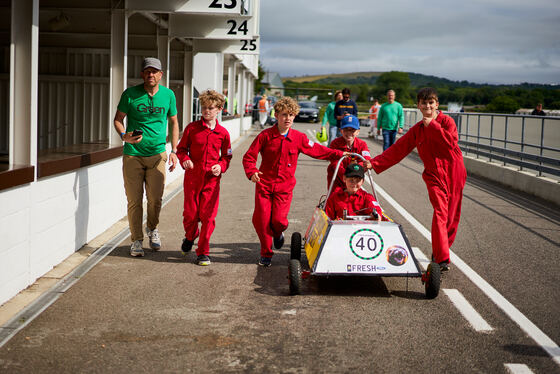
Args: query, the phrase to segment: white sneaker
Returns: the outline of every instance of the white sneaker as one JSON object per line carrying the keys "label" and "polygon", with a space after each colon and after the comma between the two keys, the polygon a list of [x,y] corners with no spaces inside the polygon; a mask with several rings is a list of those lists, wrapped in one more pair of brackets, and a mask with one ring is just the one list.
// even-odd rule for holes
{"label": "white sneaker", "polygon": [[159,235],[158,229],[156,228],[152,230],[150,230],[147,226],[146,228],[146,232],[148,236],[149,240],[150,247],[155,251],[158,251],[161,247],[161,241]]}
{"label": "white sneaker", "polygon": [[143,257],[144,255],[144,251],[142,247],[142,241],[138,240],[137,240],[133,242],[132,242],[130,250],[130,255],[134,257]]}

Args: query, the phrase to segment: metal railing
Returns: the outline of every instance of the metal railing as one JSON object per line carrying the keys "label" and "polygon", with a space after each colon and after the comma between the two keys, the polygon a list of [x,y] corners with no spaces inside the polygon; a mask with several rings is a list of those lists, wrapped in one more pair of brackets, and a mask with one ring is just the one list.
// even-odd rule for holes
{"label": "metal railing", "polygon": [[[515,115],[488,113],[446,113],[454,119],[457,125],[460,147],[464,154],[472,154],[478,158],[501,163],[505,166],[515,166],[522,170],[533,170],[540,176],[545,176],[560,180],[560,117],[545,117],[526,115]],[[405,131],[421,119],[421,113],[416,109],[405,109]]]}

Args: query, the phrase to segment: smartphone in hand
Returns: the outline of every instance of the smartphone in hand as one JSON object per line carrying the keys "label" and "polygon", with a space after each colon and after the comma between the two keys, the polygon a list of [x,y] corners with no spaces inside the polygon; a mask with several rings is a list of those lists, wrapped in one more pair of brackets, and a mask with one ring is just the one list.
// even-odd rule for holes
{"label": "smartphone in hand", "polygon": [[133,131],[132,136],[135,137],[143,134],[143,130],[139,129],[137,129]]}

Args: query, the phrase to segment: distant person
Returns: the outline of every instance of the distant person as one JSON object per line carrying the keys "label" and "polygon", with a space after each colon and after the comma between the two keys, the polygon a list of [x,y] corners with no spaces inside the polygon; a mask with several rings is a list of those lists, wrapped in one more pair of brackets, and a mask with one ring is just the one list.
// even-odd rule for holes
{"label": "distant person", "polygon": [[267,97],[266,95],[263,95],[259,101],[258,103],[259,117],[259,122],[262,129],[265,125],[267,120],[269,110],[270,110],[268,102]]}
{"label": "distant person", "polygon": [[337,90],[334,95],[334,101],[332,101],[327,105],[322,122],[322,127],[326,127],[327,122],[329,126],[328,135],[329,133],[328,142],[329,146],[333,140],[337,137],[338,129],[337,124],[337,120],[335,116],[334,111],[336,104],[339,101],[343,98],[341,90]]}
{"label": "distant person", "polygon": [[349,88],[344,88],[342,91],[343,98],[336,103],[334,112],[337,120],[337,129],[338,127],[337,136],[338,138],[341,134],[340,131],[340,127],[342,118],[348,115],[353,115],[357,117],[358,115],[358,111],[356,103],[350,98],[351,93]]}
{"label": "distant person", "polygon": [[[179,132],[175,94],[172,90],[159,84],[163,75],[161,62],[156,58],[148,57],[143,60],[140,74],[144,83],[127,88],[122,94],[114,118],[114,127],[124,143],[122,167],[125,191],[127,199],[127,214],[131,237],[130,255],[136,257],[144,256],[142,224],[143,220],[143,199],[145,190],[147,200],[147,219],[146,230],[150,247],[157,252],[161,246],[158,227],[166,176],[166,161],[170,164],[170,171],[174,170],[178,160],[176,154]],[[168,161],[166,150],[166,142],[168,123],[172,124],[170,134],[171,150]],[[129,118],[125,129],[124,117]]]}
{"label": "distant person", "polygon": [[372,105],[369,110],[370,115],[369,116],[369,123],[370,127],[368,135],[372,137],[375,133],[375,129],[377,125],[377,119],[380,106],[378,99],[374,99]]}
{"label": "distant person", "polygon": [[536,107],[531,113],[531,115],[538,116],[546,116],[546,113],[542,110],[543,106],[542,103],[538,103]]}
{"label": "distant person", "polygon": [[434,210],[431,233],[432,243],[432,259],[440,265],[441,270],[448,270],[448,265],[450,261],[450,248],[454,241],[460,218],[462,196],[467,175],[463,160],[462,153],[458,145],[458,136],[456,124],[452,118],[438,111],[439,102],[436,91],[432,88],[422,88],[417,95],[417,105],[423,116],[422,120],[417,123],[392,146],[371,160],[372,167],[378,174],[398,163],[416,148],[424,166],[422,177],[427,187],[430,202]]}
{"label": "distant person", "polygon": [[395,91],[390,89],[387,93],[387,102],[380,106],[377,121],[377,135],[380,135],[382,129],[383,139],[383,150],[385,150],[395,143],[396,136],[397,132],[402,135],[404,123],[404,113],[402,105],[399,102],[395,101]]}

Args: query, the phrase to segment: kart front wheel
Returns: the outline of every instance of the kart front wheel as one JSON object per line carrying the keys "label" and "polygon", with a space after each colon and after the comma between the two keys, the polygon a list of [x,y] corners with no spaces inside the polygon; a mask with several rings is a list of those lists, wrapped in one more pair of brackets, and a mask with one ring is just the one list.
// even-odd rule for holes
{"label": "kart front wheel", "polygon": [[299,295],[301,292],[302,275],[301,266],[301,262],[295,259],[291,259],[289,263],[289,287],[291,295]]}
{"label": "kart front wheel", "polygon": [[301,261],[301,257],[302,241],[301,234],[298,232],[294,232],[291,237],[291,244],[290,259],[294,259],[300,261]]}
{"label": "kart front wheel", "polygon": [[433,299],[437,297],[439,293],[441,280],[441,273],[439,264],[435,263],[436,262],[432,262],[428,265],[425,277],[425,287],[426,297],[429,299]]}

